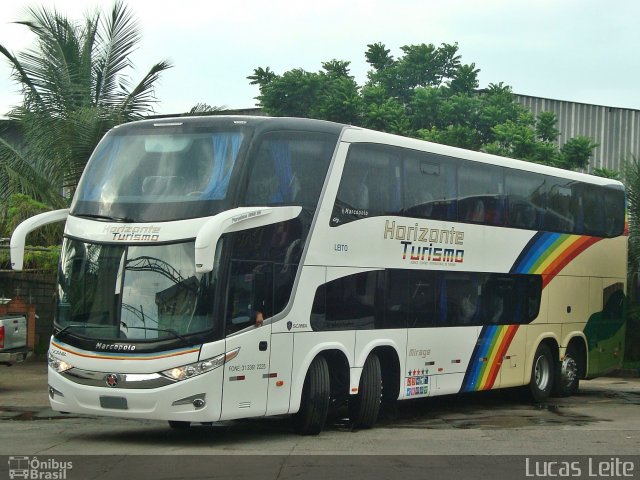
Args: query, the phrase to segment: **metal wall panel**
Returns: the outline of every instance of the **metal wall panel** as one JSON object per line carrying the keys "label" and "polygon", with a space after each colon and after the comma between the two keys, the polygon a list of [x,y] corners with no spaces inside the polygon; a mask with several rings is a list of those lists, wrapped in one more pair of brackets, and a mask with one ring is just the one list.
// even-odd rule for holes
{"label": "metal wall panel", "polygon": [[558,143],[561,147],[567,139],[577,136],[586,136],[592,138],[594,142],[600,144],[595,150],[589,166],[589,173],[595,168],[605,168],[613,170],[620,170],[623,162],[632,155],[640,158],[640,111],[629,109],[586,104],[521,95],[516,94],[515,98],[520,103],[531,110],[535,116],[544,111],[551,111],[557,114],[558,122],[557,127],[561,132]]}

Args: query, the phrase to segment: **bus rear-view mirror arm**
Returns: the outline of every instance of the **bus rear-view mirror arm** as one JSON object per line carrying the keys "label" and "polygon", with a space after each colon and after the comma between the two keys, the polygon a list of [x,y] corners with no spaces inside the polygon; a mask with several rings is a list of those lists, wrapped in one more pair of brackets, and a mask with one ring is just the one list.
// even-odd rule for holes
{"label": "bus rear-view mirror arm", "polygon": [[245,230],[291,220],[299,216],[303,207],[297,206],[284,206],[280,207],[242,207],[223,212],[215,216],[202,226],[196,237],[195,244],[195,267],[197,273],[207,273],[213,271],[214,267],[215,254],[218,241],[223,234]]}
{"label": "bus rear-view mirror arm", "polygon": [[45,212],[34,216],[20,223],[11,236],[10,245],[10,253],[12,270],[21,271],[23,267],[26,238],[29,233],[43,226],[54,223],[65,221],[69,213],[69,209],[62,209],[58,210]]}

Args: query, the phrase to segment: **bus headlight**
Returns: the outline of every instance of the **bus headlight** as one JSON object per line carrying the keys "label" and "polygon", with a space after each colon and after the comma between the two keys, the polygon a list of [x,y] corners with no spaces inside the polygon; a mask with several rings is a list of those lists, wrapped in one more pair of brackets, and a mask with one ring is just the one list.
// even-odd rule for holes
{"label": "bus headlight", "polygon": [[238,355],[240,348],[231,351],[206,360],[201,361],[177,367],[160,372],[162,375],[175,381],[179,381],[203,374],[213,370],[223,365]]}
{"label": "bus headlight", "polygon": [[50,351],[48,353],[48,364],[52,369],[58,373],[62,373],[74,367],[70,364],[53,356]]}

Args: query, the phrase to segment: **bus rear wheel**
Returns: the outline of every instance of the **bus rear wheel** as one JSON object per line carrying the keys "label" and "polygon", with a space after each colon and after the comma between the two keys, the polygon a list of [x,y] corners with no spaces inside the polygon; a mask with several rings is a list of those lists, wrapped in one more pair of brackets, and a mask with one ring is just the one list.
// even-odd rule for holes
{"label": "bus rear wheel", "polygon": [[365,362],[360,380],[358,394],[353,396],[349,400],[349,416],[354,427],[365,429],[373,427],[378,418],[381,403],[382,389],[382,376],[379,358],[376,354],[371,354]]}
{"label": "bus rear wheel", "polygon": [[537,402],[543,402],[549,398],[554,382],[554,369],[555,364],[551,350],[546,344],[541,343],[537,349],[534,357],[529,388],[533,400]]}
{"label": "bus rear wheel", "polygon": [[563,360],[558,362],[556,372],[554,388],[554,394],[561,397],[566,397],[576,394],[579,388],[581,365],[581,357],[576,347],[572,344],[567,349]]}
{"label": "bus rear wheel", "polygon": [[325,358],[321,356],[317,356],[312,362],[307,373],[303,387],[300,409],[295,417],[295,428],[298,433],[304,435],[318,435],[322,430],[325,424],[328,413],[330,398],[330,381],[328,365]]}

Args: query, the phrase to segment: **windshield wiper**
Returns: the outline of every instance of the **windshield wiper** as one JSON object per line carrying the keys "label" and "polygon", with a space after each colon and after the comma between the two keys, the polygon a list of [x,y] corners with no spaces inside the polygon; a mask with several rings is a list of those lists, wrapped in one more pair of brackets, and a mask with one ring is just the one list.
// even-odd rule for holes
{"label": "windshield wiper", "polygon": [[131,223],[135,221],[134,219],[127,217],[120,217],[103,215],[95,214],[74,214],[74,216],[86,218],[91,218],[101,220],[113,221],[118,222],[127,223]]}
{"label": "windshield wiper", "polygon": [[184,342],[188,342],[188,340],[176,331],[172,329],[162,329],[150,327],[130,327],[128,328],[135,329],[142,329],[159,332],[165,332],[169,333],[175,337],[176,338]]}
{"label": "windshield wiper", "polygon": [[95,329],[111,329],[115,328],[111,325],[96,325],[76,324],[71,324],[54,333],[57,335],[64,333],[68,330],[72,328],[79,328],[88,329],[86,328]]}
{"label": "windshield wiper", "polygon": [[[112,329],[115,327],[112,325],[95,325],[75,324],[71,324],[54,333],[55,335],[59,335],[67,331],[72,328],[95,329]],[[131,326],[127,329],[142,329],[151,331],[162,332],[166,332],[170,334],[174,337],[186,343],[190,341],[176,331],[172,329],[162,329],[150,327],[137,327]]]}

